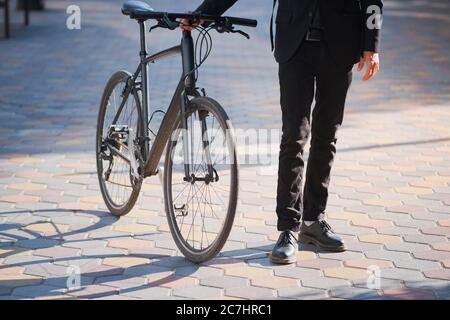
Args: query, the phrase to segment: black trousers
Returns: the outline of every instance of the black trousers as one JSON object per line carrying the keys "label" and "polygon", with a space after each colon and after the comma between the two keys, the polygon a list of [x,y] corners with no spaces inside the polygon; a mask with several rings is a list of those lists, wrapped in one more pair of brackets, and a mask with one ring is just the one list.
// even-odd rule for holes
{"label": "black trousers", "polygon": [[[282,137],[280,146],[276,211],[278,218],[278,230],[283,231],[287,230],[298,231],[302,218],[306,221],[315,221],[325,210],[328,197],[328,188],[330,180],[330,174],[336,150],[337,132],[342,123],[347,92],[352,80],[352,66],[346,67],[338,66],[334,63],[325,42],[308,42],[304,41],[292,59],[285,63],[279,65],[279,77],[281,93],[282,125]],[[311,134],[311,144],[305,177],[304,172],[305,163],[303,155],[305,146]],[[311,120],[311,110],[314,94],[316,103],[313,110]],[[304,190],[301,189],[304,181]]]}

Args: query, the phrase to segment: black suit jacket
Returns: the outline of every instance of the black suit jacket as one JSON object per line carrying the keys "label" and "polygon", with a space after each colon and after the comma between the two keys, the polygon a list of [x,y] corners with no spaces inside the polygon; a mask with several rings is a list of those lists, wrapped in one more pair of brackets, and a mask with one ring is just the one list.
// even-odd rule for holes
{"label": "black suit jacket", "polygon": [[[366,13],[369,6],[376,5],[382,12],[383,4],[382,0],[318,0],[321,22],[325,31],[326,41],[336,62],[344,67],[348,67],[358,62],[363,51],[379,51],[380,30],[368,28],[366,22],[372,12]],[[313,9],[314,0],[278,0],[279,4],[276,20],[275,59],[280,63],[284,63],[291,58],[299,47],[307,32],[311,19],[310,15]],[[208,14],[222,15],[228,9],[238,1],[236,0],[205,0],[196,11]]]}

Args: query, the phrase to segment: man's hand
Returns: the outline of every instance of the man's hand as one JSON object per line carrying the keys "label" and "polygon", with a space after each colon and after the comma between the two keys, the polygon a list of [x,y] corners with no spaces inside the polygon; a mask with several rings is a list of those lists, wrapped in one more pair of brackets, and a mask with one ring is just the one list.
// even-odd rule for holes
{"label": "man's hand", "polygon": [[202,23],[202,21],[192,21],[188,19],[181,19],[180,21],[181,25],[180,28],[187,31],[191,31],[196,27]]}
{"label": "man's hand", "polygon": [[367,81],[374,77],[378,72],[380,68],[379,54],[375,52],[365,51],[360,59],[360,61],[358,65],[358,71],[361,71],[363,68],[365,64],[366,68],[366,71],[363,77],[363,81]]}

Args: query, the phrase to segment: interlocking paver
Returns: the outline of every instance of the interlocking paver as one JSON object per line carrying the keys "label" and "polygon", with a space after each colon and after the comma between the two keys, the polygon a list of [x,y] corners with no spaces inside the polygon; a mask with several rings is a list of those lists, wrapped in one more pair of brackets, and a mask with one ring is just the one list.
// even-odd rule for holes
{"label": "interlocking paver", "polygon": [[316,269],[306,268],[291,266],[287,266],[283,265],[278,267],[274,269],[274,273],[277,277],[278,276],[303,280],[320,277],[322,275],[320,271]]}
{"label": "interlocking paver", "polygon": [[119,289],[120,293],[124,293],[140,289],[142,289],[146,284],[147,279],[143,277],[130,277],[122,275],[113,276],[97,277],[93,283],[114,287]]}
{"label": "interlocking paver", "polygon": [[275,298],[276,294],[274,290],[266,288],[247,286],[249,287],[241,287],[229,288],[225,290],[225,295],[233,297],[235,297],[254,300],[255,299],[271,299]]}
{"label": "interlocking paver", "polygon": [[1,287],[11,288],[15,288],[25,286],[37,284],[41,283],[43,279],[40,277],[31,275],[23,274],[18,275],[12,274],[10,275],[2,275],[2,278]]}
{"label": "interlocking paver", "polygon": [[209,286],[213,287],[227,289],[225,288],[240,287],[244,287],[248,285],[249,284],[249,280],[241,277],[227,276],[222,276],[218,277],[208,277],[200,280],[200,283],[205,286]]}
{"label": "interlocking paver", "polygon": [[383,244],[390,243],[401,242],[401,238],[399,236],[395,236],[378,234],[372,234],[374,235],[368,234],[370,235],[361,235],[358,237],[360,241],[366,242]]}
{"label": "interlocking paver", "polygon": [[322,269],[328,268],[337,267],[341,266],[341,262],[336,260],[319,258],[318,259],[297,261],[297,266],[305,268]]}
{"label": "interlocking paver", "polygon": [[194,266],[188,266],[184,267],[180,267],[175,269],[175,274],[178,275],[185,276],[194,277],[201,280],[201,279],[205,279],[213,277],[218,277],[222,275],[223,274],[222,270],[216,268],[208,267],[200,266],[202,267]]}
{"label": "interlocking paver", "polygon": [[132,290],[129,292],[123,293],[123,297],[124,296],[143,299],[149,300],[160,299],[168,299],[170,295],[171,290],[167,288],[155,287],[148,287],[150,288],[146,288],[138,290]]}
{"label": "interlocking paver", "polygon": [[429,270],[424,272],[424,275],[429,278],[440,279],[446,280],[450,281],[450,269],[437,269],[435,270]]}
{"label": "interlocking paver", "polygon": [[341,287],[333,289],[329,293],[331,297],[332,297],[348,299],[367,300],[365,299],[376,299],[380,297],[380,293],[376,290],[366,289],[368,288],[348,287]]}
{"label": "interlocking paver", "polygon": [[112,239],[108,241],[108,246],[111,247],[126,249],[131,249],[146,248],[152,246],[152,242],[150,241],[143,240],[131,238],[127,237],[128,238],[124,238]]}
{"label": "interlocking paver", "polygon": [[129,225],[117,225],[113,227],[114,230],[129,233],[134,235],[150,233],[156,231],[156,227],[154,226],[143,224],[131,224]]}
{"label": "interlocking paver", "polygon": [[370,266],[374,265],[379,267],[380,268],[388,268],[393,266],[392,262],[391,261],[375,259],[356,259],[354,260],[348,260],[344,261],[344,265],[348,267],[366,269]]}
{"label": "interlocking paver", "polygon": [[14,289],[13,294],[17,296],[29,298],[38,298],[45,299],[51,297],[60,297],[64,294],[64,290],[63,290],[59,288],[46,285],[36,285],[34,286],[27,286]]}
{"label": "interlocking paver", "polygon": [[301,284],[305,287],[309,287],[319,289],[329,290],[332,288],[342,287],[346,287],[350,286],[350,285],[349,281],[342,279],[327,277],[308,277],[301,280]]}
{"label": "interlocking paver", "polygon": [[433,235],[415,234],[413,235],[405,235],[403,238],[404,241],[414,243],[428,244],[430,245],[434,243],[447,241],[446,240],[446,238],[442,236]]}
{"label": "interlocking paver", "polygon": [[335,278],[339,278],[349,280],[354,280],[365,279],[369,276],[368,275],[367,271],[359,268],[347,267],[338,267],[334,268],[327,268],[323,270],[325,276]]}
{"label": "interlocking paver", "polygon": [[438,226],[440,227],[426,228],[421,230],[423,234],[440,235],[450,237],[450,227],[446,227]]}
{"label": "interlocking paver", "polygon": [[274,276],[272,277],[264,277],[251,279],[251,285],[258,287],[262,287],[266,288],[277,289],[289,287],[298,287],[300,283],[299,281],[291,278]]}
{"label": "interlocking paver", "polygon": [[154,286],[158,286],[172,289],[176,288],[187,287],[196,285],[198,281],[196,278],[190,277],[181,276],[172,274],[168,275],[162,274],[156,274],[148,276],[148,285],[153,287]]}
{"label": "interlocking paver", "polygon": [[98,248],[90,248],[82,249],[82,255],[86,257],[94,258],[97,257],[108,258],[112,257],[123,256],[127,254],[127,251],[123,249],[114,248],[106,247],[100,247]]}
{"label": "interlocking paver", "polygon": [[75,257],[79,255],[80,251],[79,249],[70,248],[62,247],[52,247],[48,248],[38,249],[34,251],[34,255],[48,257],[56,259],[66,258],[70,258]]}
{"label": "interlocking paver", "polygon": [[357,259],[364,258],[364,257],[363,253],[350,251],[346,251],[342,252],[333,253],[329,252],[321,252],[317,255],[321,258],[337,260],[343,261],[351,259]]}
{"label": "interlocking paver", "polygon": [[120,257],[110,257],[104,258],[102,263],[105,265],[118,267],[127,268],[134,266],[142,265],[147,264],[151,261],[150,260],[145,258],[139,257],[128,257],[122,256]]}
{"label": "interlocking paver", "polygon": [[448,259],[450,259],[450,252],[448,251],[428,250],[429,251],[425,251],[413,253],[414,256],[419,259],[429,260],[436,261],[442,261]]}
{"label": "interlocking paver", "polygon": [[389,279],[393,279],[405,281],[420,281],[423,279],[423,275],[420,271],[405,269],[396,268],[392,268],[390,269],[386,269],[382,271],[382,277]]}
{"label": "interlocking paver", "polygon": [[225,270],[225,274],[227,275],[241,277],[252,279],[262,277],[270,277],[272,274],[272,270],[244,265],[245,266],[230,268]]}
{"label": "interlocking paver", "polygon": [[413,300],[417,299],[418,300],[426,300],[433,299],[434,295],[432,291],[430,290],[423,290],[404,288],[391,288],[389,289],[384,289],[383,292],[383,297],[389,299]]}
{"label": "interlocking paver", "polygon": [[399,268],[412,269],[416,270],[425,271],[433,269],[440,268],[440,264],[437,262],[427,260],[415,259],[398,259],[394,261],[394,265]]}
{"label": "interlocking paver", "polygon": [[377,250],[379,251],[374,251],[366,252],[365,255],[368,258],[375,259],[388,260],[395,263],[395,261],[412,259],[411,255],[407,252],[403,252],[384,250]]}
{"label": "interlocking paver", "polygon": [[192,286],[194,287],[175,288],[173,291],[173,295],[191,299],[206,299],[210,297],[220,297],[222,294],[222,290],[216,288],[201,286]]}
{"label": "interlocking paver", "polygon": [[15,245],[23,248],[34,249],[46,248],[54,246],[59,244],[60,242],[57,240],[43,238],[39,238],[37,239],[32,239],[18,240],[15,244]]}
{"label": "interlocking paver", "polygon": [[277,290],[278,292],[278,296],[282,298],[289,299],[313,300],[319,299],[323,299],[328,298],[328,296],[326,290],[315,289],[309,288],[299,287],[295,288],[291,287],[289,288],[281,288]]}
{"label": "interlocking paver", "polygon": [[102,285],[95,284],[93,285],[83,287],[79,290],[70,291],[69,290],[68,295],[83,299],[92,299],[113,295],[118,294],[118,289],[113,287]]}

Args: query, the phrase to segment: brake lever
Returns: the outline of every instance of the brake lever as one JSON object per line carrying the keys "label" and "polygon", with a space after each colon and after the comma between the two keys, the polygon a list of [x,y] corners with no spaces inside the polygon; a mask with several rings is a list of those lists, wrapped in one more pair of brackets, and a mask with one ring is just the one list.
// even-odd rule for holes
{"label": "brake lever", "polygon": [[245,37],[245,38],[250,39],[250,35],[245,32],[241,30],[232,30],[229,32],[233,33],[237,33]]}
{"label": "brake lever", "polygon": [[150,27],[149,32],[150,32],[155,29],[159,28],[163,28],[163,26],[159,21],[158,23]]}
{"label": "brake lever", "polygon": [[164,14],[164,15],[160,22],[169,29],[172,30],[174,30],[178,28],[180,24],[178,21],[174,21],[169,18],[167,14]]}

